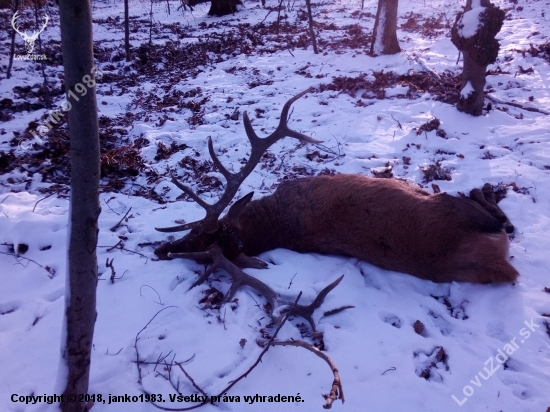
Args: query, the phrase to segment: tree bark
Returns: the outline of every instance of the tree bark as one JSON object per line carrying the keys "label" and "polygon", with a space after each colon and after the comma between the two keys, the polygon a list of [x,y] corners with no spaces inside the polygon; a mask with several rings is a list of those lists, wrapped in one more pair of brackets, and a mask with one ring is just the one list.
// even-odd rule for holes
{"label": "tree bark", "polygon": [[461,95],[457,104],[457,110],[476,116],[481,115],[484,104],[484,87],[486,82],[485,78],[487,65],[478,65],[468,52],[463,53],[463,66],[461,90]]}
{"label": "tree bark", "polygon": [[[91,352],[96,313],[97,260],[96,253],[98,230],[97,222],[100,211],[98,194],[99,188],[100,166],[99,137],[94,72],[91,5],[89,0],[59,0],[61,35],[65,83],[65,90],[69,93],[67,100],[70,104],[68,119],[70,142],[71,172],[70,225],[68,252],[68,264],[65,317],[66,341],[62,350],[62,364],[66,369],[60,373],[60,379],[66,381],[57,383],[64,386],[64,401],[60,406],[63,412],[88,411],[88,404],[68,401],[68,394],[86,394],[88,389]],[[86,88],[86,93],[80,92],[82,86]]]}
{"label": "tree bark", "polygon": [[221,16],[235,13],[237,10],[237,4],[242,4],[240,0],[211,0],[211,6],[208,15],[215,16]]}
{"label": "tree bark", "polygon": [[[15,37],[16,33],[15,29],[12,28],[10,44],[10,49],[9,62],[7,70],[7,79],[10,79],[11,75],[11,70],[12,68],[15,51]],[[13,6],[13,14],[18,11],[19,5],[19,0],[15,0]]]}
{"label": "tree bark", "polygon": [[317,45],[317,43],[313,26],[313,21],[311,4],[311,0],[306,0],[307,11],[308,15],[309,30],[313,48],[314,52],[314,54],[318,54],[319,53]]}
{"label": "tree bark", "polygon": [[397,31],[397,20],[398,0],[379,0],[373,33],[370,52],[371,55],[379,55],[383,54],[388,55],[395,54],[401,51],[397,38],[396,29]]}
{"label": "tree bark", "polygon": [[[44,100],[47,108],[51,108],[52,104],[49,91],[48,85],[47,76],[45,72],[45,67],[44,60],[40,60],[41,71],[43,78],[43,89]],[[39,23],[38,6],[39,8],[39,0],[34,0],[35,27],[37,31],[40,30]],[[38,47],[38,53],[42,56],[42,43],[39,35],[37,39]]]}
{"label": "tree bark", "polygon": [[128,63],[131,59],[130,51],[129,30],[129,0],[124,0],[124,19],[125,41],[125,50],[126,60]]}
{"label": "tree bark", "polygon": [[484,8],[479,14],[479,25],[473,36],[465,26],[461,17],[472,10],[473,0],[467,0],[464,12],[458,14],[451,31],[451,41],[463,55],[463,66],[461,92],[457,107],[459,111],[478,116],[482,114],[484,103],[484,90],[487,65],[496,61],[500,44],[495,38],[503,24],[505,13],[497,7],[491,4],[489,0],[478,0],[476,6]]}

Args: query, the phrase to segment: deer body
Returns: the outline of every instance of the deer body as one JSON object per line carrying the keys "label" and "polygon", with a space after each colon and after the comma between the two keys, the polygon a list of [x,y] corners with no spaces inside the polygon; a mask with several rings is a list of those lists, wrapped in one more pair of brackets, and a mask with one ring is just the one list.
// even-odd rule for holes
{"label": "deer body", "polygon": [[300,179],[282,183],[273,195],[252,201],[245,206],[237,220],[226,223],[234,226],[238,232],[242,243],[242,252],[252,256],[279,247],[306,253],[312,252],[355,257],[385,269],[407,273],[437,282],[463,281],[476,283],[513,282],[519,273],[507,262],[508,238],[501,222],[474,200],[464,197],[454,197],[444,193],[432,195],[412,185],[393,179],[377,179],[356,175],[337,175]]}
{"label": "deer body", "polygon": [[[287,123],[291,104],[308,92],[304,91],[284,103],[277,129],[265,138],[257,137],[247,113],[243,111],[243,124],[251,146],[250,157],[241,169],[234,173],[226,169],[214,151],[212,140],[208,139],[208,149],[214,165],[227,181],[225,191],[216,203],[210,204],[172,176],[171,182],[206,210],[203,220],[156,229],[163,232],[191,231],[180,239],[162,244],[154,251],[160,259],[187,258],[211,264],[192,286],[203,283],[215,269],[225,269],[234,280],[223,302],[229,302],[240,287],[249,286],[259,291],[275,307],[282,298],[265,284],[243,272],[238,266],[264,268],[268,265],[253,256],[275,248],[285,248],[304,253],[312,252],[347,256],[360,259],[385,269],[407,273],[437,282],[463,281],[476,283],[513,282],[519,274],[507,261],[508,239],[505,231],[513,231],[513,227],[496,203],[492,186],[487,184],[481,189],[473,189],[468,197],[454,197],[444,193],[432,195],[411,184],[394,179],[378,179],[357,175],[320,176],[283,182],[273,194],[254,201],[252,192],[234,203],[224,217],[219,217],[235,196],[240,186],[272,144],[287,136],[309,143],[321,143],[308,136],[288,128]],[[293,305],[293,312],[307,319],[315,330],[312,314],[322,303],[325,296],[341,281],[342,276],[321,291],[309,306]]]}

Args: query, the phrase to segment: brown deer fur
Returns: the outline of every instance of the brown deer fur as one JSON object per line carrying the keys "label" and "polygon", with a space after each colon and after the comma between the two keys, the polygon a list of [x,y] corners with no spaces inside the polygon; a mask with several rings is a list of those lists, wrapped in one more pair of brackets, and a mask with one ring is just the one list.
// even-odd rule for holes
{"label": "brown deer fur", "polygon": [[507,261],[508,239],[501,219],[488,211],[478,202],[466,197],[454,197],[444,193],[430,194],[411,184],[393,179],[377,179],[356,175],[321,176],[283,182],[273,194],[248,203],[251,196],[247,196],[234,204],[226,216],[219,220],[219,230],[205,238],[206,234],[198,235],[202,240],[193,239],[193,233],[178,241],[161,245],[156,252],[161,258],[173,253],[203,250],[210,244],[217,243],[228,258],[235,259],[242,253],[251,256],[276,248],[285,248],[300,252],[342,255],[360,259],[385,269],[408,273],[421,278],[439,282],[461,281],[478,283],[513,282],[519,274]]}
{"label": "brown deer fur", "polygon": [[[393,179],[375,179],[357,175],[320,176],[283,182],[272,195],[253,201],[250,193],[234,203],[223,218],[218,218],[234,197],[242,183],[253,170],[269,147],[280,139],[289,136],[308,143],[320,143],[311,137],[290,129],[287,124],[291,105],[310,90],[306,90],[289,99],[282,108],[279,124],[274,132],[264,138],[257,137],[246,111],[242,113],[244,128],[251,145],[250,155],[243,168],[234,173],[225,168],[215,152],[212,139],[208,139],[208,149],[214,164],[227,181],[225,191],[216,203],[210,205],[172,175],[172,183],[206,210],[203,220],[156,229],[167,233],[191,229],[190,233],[178,240],[160,245],[154,252],[162,259],[177,257],[211,261],[211,265],[195,284],[203,282],[216,267],[224,267],[238,281],[227,296],[231,297],[242,282],[249,284],[258,283],[229,262],[242,267],[266,267],[265,262],[249,257],[274,248],[286,248],[305,253],[313,252],[347,256],[361,259],[385,269],[407,273],[437,282],[461,281],[478,283],[513,282],[519,274],[507,261],[508,241],[505,231],[513,231],[513,227],[495,202],[493,188],[489,185],[470,191],[470,198],[450,196],[444,193],[432,195],[411,184]],[[265,284],[261,288],[270,296],[274,294]]]}

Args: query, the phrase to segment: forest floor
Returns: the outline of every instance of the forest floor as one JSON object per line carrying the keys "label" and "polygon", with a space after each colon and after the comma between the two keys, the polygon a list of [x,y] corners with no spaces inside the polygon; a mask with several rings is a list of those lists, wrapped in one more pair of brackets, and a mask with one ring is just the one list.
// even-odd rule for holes
{"label": "forest floor", "polygon": [[[300,318],[292,319],[279,331],[278,339],[303,339],[323,349],[338,366],[347,402],[334,402],[333,409],[385,412],[465,411],[544,412],[550,407],[550,132],[550,32],[548,1],[496,1],[508,14],[498,38],[501,44],[497,62],[489,66],[485,114],[476,118],[456,111],[462,62],[450,40],[450,29],[463,4],[457,0],[400,1],[398,31],[401,54],[376,57],[368,55],[377,2],[340,1],[312,3],[320,54],[313,54],[304,4],[283,1],[280,14],[276,3],[247,1],[235,15],[218,18],[207,16],[208,4],[197,5],[194,11],[179,9],[180,2],[130,2],[132,61],[124,61],[123,2],[93,2],[95,61],[102,74],[96,86],[101,140],[101,202],[97,317],[89,394],[101,394],[92,411],[154,411],[151,403],[109,404],[109,395],[162,394],[164,408],[192,407],[192,402],[170,402],[169,394],[217,394],[252,365],[275,330],[262,306],[265,299],[248,290],[240,290],[232,302],[221,307],[219,297],[229,289],[229,277],[219,270],[203,285],[187,291],[205,267],[187,260],[158,261],[152,250],[168,237],[153,229],[181,219],[192,222],[204,213],[170,182],[170,170],[210,203],[223,192],[225,181],[209,159],[206,140],[211,136],[217,154],[228,170],[237,171],[251,151],[241,120],[245,109],[261,137],[275,129],[284,101],[310,87],[311,91],[294,104],[289,126],[324,142],[304,145],[289,137],[274,145],[242,186],[237,198],[254,189],[256,198],[273,192],[283,180],[326,174],[349,173],[405,179],[429,191],[440,190],[457,196],[489,182],[504,196],[499,204],[517,229],[510,237],[511,262],[521,274],[516,285],[437,284],[404,274],[386,271],[355,259],[273,250],[259,256],[270,265],[267,270],[246,270],[291,300],[303,291],[302,303],[309,302],[321,289],[344,273],[344,280],[326,299],[315,319],[323,336],[313,335]],[[39,11],[50,19],[33,53],[47,55],[43,63],[15,59],[11,79],[5,79],[10,43],[12,12],[0,9],[0,50],[2,73],[0,87],[0,410],[17,412],[47,410],[49,405],[12,402],[11,395],[54,394],[64,308],[69,182],[69,146],[66,115],[49,130],[44,128],[51,110],[59,110],[65,99],[58,11],[51,3]],[[244,411],[257,408],[243,396],[299,395],[304,402],[265,402],[258,406],[262,411],[310,410],[324,405],[320,394],[330,392],[333,374],[321,360],[299,348],[271,348],[257,368],[208,410]],[[21,12],[20,28],[32,32],[36,20],[32,9]],[[25,54],[24,42],[16,35],[16,54]],[[326,317],[322,313],[349,305],[354,307]],[[191,380],[174,362],[181,362]],[[42,129],[39,141],[31,134]]]}

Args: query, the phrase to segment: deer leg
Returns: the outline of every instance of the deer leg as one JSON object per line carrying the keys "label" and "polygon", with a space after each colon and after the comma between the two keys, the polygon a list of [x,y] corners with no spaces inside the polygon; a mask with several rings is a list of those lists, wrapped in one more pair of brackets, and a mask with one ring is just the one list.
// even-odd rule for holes
{"label": "deer leg", "polygon": [[494,189],[492,185],[487,183],[483,186],[482,190],[484,197],[487,202],[495,207],[506,219],[504,223],[504,228],[507,233],[513,233],[515,229],[514,225],[510,221],[508,218],[496,203]]}
{"label": "deer leg", "polygon": [[502,223],[504,228],[507,233],[512,233],[515,229],[505,214],[498,206],[495,199],[494,191],[492,185],[486,183],[482,189],[473,189],[469,194],[471,199],[475,201],[479,204],[488,212],[500,222]]}

